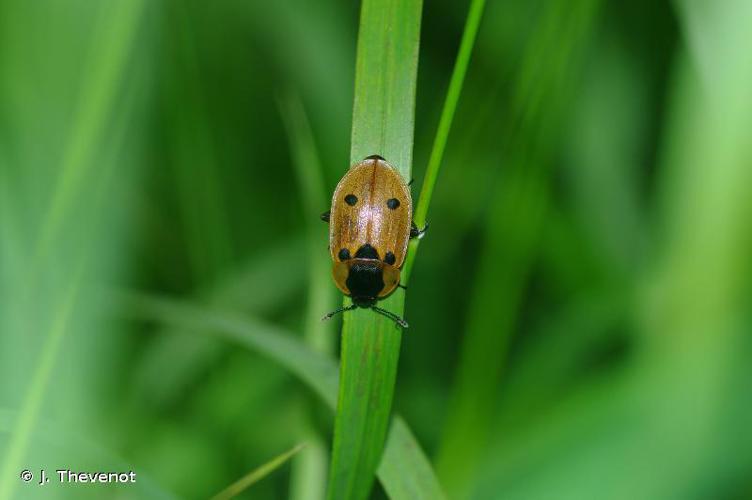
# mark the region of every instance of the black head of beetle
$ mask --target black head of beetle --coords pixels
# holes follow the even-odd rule
[[[405,320],[393,313],[376,306],[377,301],[384,296],[384,290],[394,290],[393,286],[386,287],[385,281],[389,281],[393,285],[399,282],[399,269],[389,264],[379,260],[377,251],[372,246],[365,244],[357,251],[354,258],[347,259],[339,262],[335,262],[333,270],[335,281],[344,285],[344,291],[351,297],[353,304],[339,309],[325,315],[323,319],[328,319],[336,314],[358,308],[368,308],[389,318],[403,328],[407,328],[408,324]]]

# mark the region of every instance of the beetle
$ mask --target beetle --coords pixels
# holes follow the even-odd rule
[[[331,208],[320,217],[329,224],[329,251],[333,261],[332,272],[334,282],[341,291],[352,298],[352,305],[338,309],[324,316],[323,321],[337,314],[359,308],[368,308],[391,319],[404,328],[408,327],[407,322],[395,314],[376,306],[377,301],[391,294],[400,285],[400,270],[405,260],[409,239],[422,238],[429,224],[419,230],[412,220],[413,207],[409,184],[405,183],[399,172],[380,155],[371,155],[352,167],[339,182],[333,194]]]

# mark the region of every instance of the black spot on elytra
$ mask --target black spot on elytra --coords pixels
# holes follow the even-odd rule
[[[357,251],[354,258],[370,259],[379,260],[379,256],[377,250],[369,244],[363,244]]]
[[[351,257],[349,250],[347,248],[343,248],[339,250],[338,255],[338,256],[341,262],[342,261],[349,260]]]
[[[387,200],[386,204],[389,209],[393,210],[397,209],[400,205],[400,201],[399,200],[395,198],[390,198],[392,199]]]
[[[347,194],[344,199],[347,204],[351,206],[353,206],[358,202],[358,198],[353,194]]]
[[[396,258],[392,251],[388,251],[385,256],[384,261],[386,263],[392,265],[396,262]]]

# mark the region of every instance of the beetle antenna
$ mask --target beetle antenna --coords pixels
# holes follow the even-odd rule
[[[403,319],[397,315],[389,311],[375,306],[371,308],[376,312],[391,319],[398,325],[404,329],[407,329],[409,326],[407,322]]]
[[[328,320],[332,318],[334,315],[355,309],[359,306],[353,304],[352,305],[340,308],[327,314],[322,317],[322,321]]]

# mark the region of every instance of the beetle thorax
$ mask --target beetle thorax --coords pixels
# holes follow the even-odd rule
[[[383,268],[383,264],[380,260],[356,258],[348,262],[349,266],[349,270],[346,282],[346,286],[350,291],[353,302],[360,307],[369,307],[373,306],[380,292],[384,289]]]

